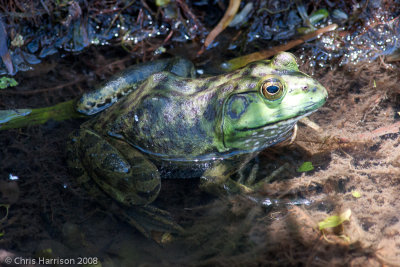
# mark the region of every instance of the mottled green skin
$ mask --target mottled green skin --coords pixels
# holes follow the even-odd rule
[[[76,109],[81,113],[88,115],[93,115],[109,107],[122,98],[134,90],[145,80],[151,75],[158,72],[165,71],[175,74],[182,77],[194,77],[194,65],[189,61],[179,57],[174,58],[152,61],[132,66],[100,85],[97,89],[85,94],[78,100]]]
[[[139,88],[92,122],[90,127],[99,133],[116,137],[147,153],[171,160],[193,161],[197,159],[209,159],[215,157],[220,157],[232,153],[244,153],[261,149],[278,142],[274,141],[282,130],[269,133],[264,129],[252,130],[242,133],[228,133],[227,130],[234,131],[235,125],[254,128],[299,116],[316,109],[325,101],[326,91],[311,92],[315,88],[323,88],[320,84],[308,76],[300,72],[289,72],[287,68],[281,69],[277,66],[261,62],[253,63],[242,69],[228,74],[212,77],[197,79],[179,77],[168,72],[160,72],[149,77]],[[289,92],[285,98],[293,97],[297,99],[293,105],[275,101],[268,101],[260,95],[260,90],[256,87],[262,78],[269,74],[279,75],[288,84]],[[238,94],[242,97],[245,92],[248,102],[254,102],[248,109],[254,106],[252,121],[247,116],[245,121],[234,118],[233,111],[229,110],[229,105]],[[313,103],[309,100],[314,93],[318,99],[317,103],[308,108],[304,107]],[[302,90],[304,86],[308,86],[308,90]],[[294,122],[288,127],[293,128]],[[262,135],[258,138],[255,133]]]
[[[160,175],[179,178],[175,174],[182,170],[186,177],[202,175],[205,181],[223,183],[227,181],[229,175],[243,166],[237,162],[246,162],[258,152],[289,137],[294,126],[298,120],[316,110],[323,105],[327,97],[326,89],[309,76],[299,71],[294,56],[288,53],[281,53],[269,61],[259,61],[233,72],[217,76],[202,78],[192,78],[193,70],[187,71],[185,75],[190,77],[181,77],[168,71],[156,72],[133,83],[130,75],[117,77],[108,83],[108,87],[112,89],[113,101],[107,100],[107,85],[83,97],[78,104],[78,110],[91,114],[90,107],[84,104],[89,103],[97,109],[95,98],[101,98],[101,107],[108,101],[110,108],[82,125],[80,130],[73,134],[69,148],[69,164],[84,185],[90,190],[97,186],[124,205],[144,205],[154,201],[160,189]],[[280,81],[283,86],[282,96],[275,100],[270,100],[263,95],[260,88],[265,81],[273,78]],[[116,103],[119,85],[126,95]]]

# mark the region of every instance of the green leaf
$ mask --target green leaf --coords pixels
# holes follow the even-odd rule
[[[0,79],[0,89],[4,89],[10,87],[12,87],[18,85],[18,82],[13,78],[3,77],[1,78]]]
[[[297,172],[307,172],[313,170],[314,170],[314,166],[313,166],[312,162],[304,162],[302,165],[297,168]]]
[[[320,9],[315,12],[311,14],[309,18],[311,23],[312,24],[314,25],[315,24],[321,20],[328,17],[329,15],[329,11],[328,13],[327,9]]]
[[[156,0],[156,6],[161,7],[167,6],[170,2],[170,0]]]
[[[346,211],[339,215],[337,215],[331,216],[322,221],[318,223],[319,229],[319,230],[323,230],[323,229],[336,227],[340,225],[345,221],[349,221],[351,215],[351,211],[352,210],[348,209]]]
[[[351,192],[353,197],[356,198],[360,198],[361,197],[361,193],[355,190],[354,190]]]

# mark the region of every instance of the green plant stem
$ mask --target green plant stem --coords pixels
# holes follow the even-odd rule
[[[4,130],[16,128],[21,128],[29,126],[44,124],[49,120],[61,121],[74,118],[83,118],[88,116],[79,113],[75,110],[75,106],[76,100],[72,100],[63,102],[53,106],[43,108],[31,109],[26,109],[16,110],[12,116],[3,118],[3,123],[0,122],[0,130]],[[18,115],[14,115],[19,113],[17,111],[23,111]],[[2,112],[9,112],[11,111],[5,110]]]

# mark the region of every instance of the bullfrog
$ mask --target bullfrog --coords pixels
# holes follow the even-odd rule
[[[327,90],[318,82],[298,69],[295,56],[286,52],[281,52],[271,59],[254,62],[240,69],[215,76],[196,78],[193,63],[181,58],[166,59],[137,65],[116,76],[94,91],[83,95],[77,103],[77,111],[94,117],[82,124],[80,128],[71,134],[68,146],[68,164],[79,184],[85,187],[93,197],[107,207],[113,205],[118,208],[118,215],[149,237],[151,232],[160,228],[174,230],[180,228],[170,220],[168,213],[151,205],[160,192],[162,178],[184,178],[201,177],[201,188],[214,193],[251,191],[251,185],[245,185],[232,180],[232,175],[240,170],[263,149],[281,142],[292,136],[294,127],[299,119],[312,113],[324,104],[327,98]]]

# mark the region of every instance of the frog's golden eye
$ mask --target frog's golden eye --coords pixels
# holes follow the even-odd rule
[[[261,93],[269,100],[275,100],[279,99],[282,95],[284,91],[284,87],[282,83],[279,79],[275,78],[270,78],[262,83],[261,88]]]

